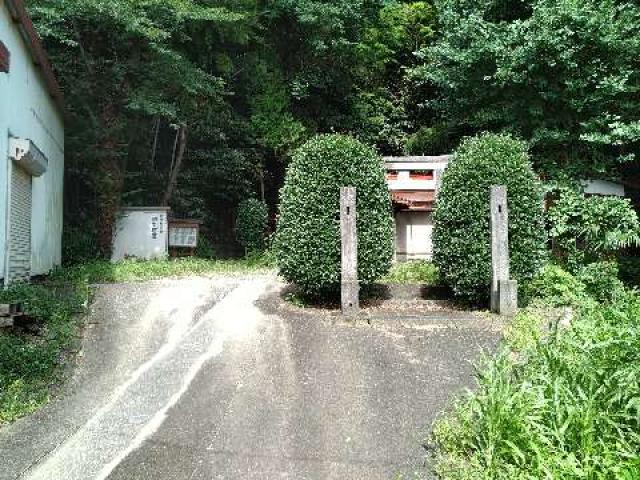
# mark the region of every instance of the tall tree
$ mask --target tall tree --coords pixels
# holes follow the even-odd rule
[[[184,132],[184,125],[198,122],[196,133],[210,133],[216,130],[216,120],[227,107],[224,101],[225,86],[211,55],[206,61],[197,53],[199,48],[211,48],[212,32],[244,22],[244,15],[220,6],[212,7],[188,0],[72,0],[61,2],[54,0],[32,0],[30,9],[51,54],[65,91],[67,107],[67,161],[68,183],[80,182],[85,187],[70,191],[79,198],[68,198],[67,205],[72,218],[95,217],[98,243],[103,254],[109,254],[115,216],[125,193],[160,204],[162,187],[146,189],[138,179],[144,171],[139,158],[152,159],[155,178],[171,177],[169,191],[175,188],[179,169],[155,170],[157,163],[158,134],[164,131],[160,126],[176,125],[178,132]],[[129,193],[124,190],[132,175],[138,180]],[[186,147],[186,135],[180,135],[180,154]],[[95,213],[86,211],[87,200],[91,201]]]
[[[639,151],[640,143],[640,6],[635,2],[612,0],[439,0],[437,4],[442,34],[436,45],[422,50],[423,65],[413,71],[417,84],[434,85],[441,94],[436,100],[425,99],[426,103],[436,108],[445,120],[471,130],[508,130],[530,141],[538,167],[552,174],[562,171],[578,175],[615,175],[619,165],[632,159]]]

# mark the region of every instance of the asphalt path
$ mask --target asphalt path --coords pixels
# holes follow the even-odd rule
[[[478,315],[442,312],[431,315],[379,315],[366,321],[346,322],[339,317],[282,308],[281,285],[273,275],[245,278],[189,279],[100,287],[92,309],[82,359],[68,392],[38,414],[0,431],[1,478],[61,480],[98,479],[118,480],[259,479],[351,479],[358,480],[430,478],[423,445],[434,420],[460,390],[472,384],[473,363],[483,349],[494,348],[501,333],[494,323]]]

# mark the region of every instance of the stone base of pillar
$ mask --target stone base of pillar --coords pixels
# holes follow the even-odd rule
[[[499,280],[498,305],[498,314],[506,316],[514,316],[518,310],[518,282],[515,280]]]
[[[343,281],[341,285],[341,292],[342,290],[341,299],[342,313],[346,316],[356,315],[359,311],[360,308],[359,303],[359,291],[360,289],[358,281]]]

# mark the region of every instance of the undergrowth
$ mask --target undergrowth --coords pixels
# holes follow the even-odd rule
[[[538,296],[534,305],[519,314],[507,333],[504,347],[494,358],[486,359],[478,371],[478,389],[459,401],[453,410],[436,424],[434,438],[438,449],[436,470],[444,480],[583,479],[631,480],[640,478],[640,294],[615,285],[616,292],[605,303],[583,293],[590,288],[554,269],[550,274],[556,282],[560,277],[579,290],[577,295],[569,295],[569,291],[556,283],[554,289],[543,288],[545,281],[539,281],[537,293],[544,291],[552,297]],[[562,300],[573,304],[574,318],[570,327],[547,329],[544,308],[562,305]]]
[[[386,274],[380,281],[384,283],[413,284],[436,285],[440,283],[440,276],[437,268],[431,261],[408,261],[394,264],[387,275]]]
[[[193,275],[226,274],[240,274],[261,271],[266,271],[274,267],[271,257],[266,254],[260,254],[241,259],[216,260],[193,257],[154,260],[150,261],[128,260],[116,263],[101,260],[56,271],[52,276],[52,280],[97,283],[132,282],[171,277],[181,277]]]
[[[28,332],[17,328],[0,330],[0,424],[12,421],[32,412],[48,400],[52,383],[61,382],[64,362],[73,349],[80,321],[77,314],[81,312],[87,298],[87,291],[79,286],[60,288],[47,287],[40,285],[18,285],[5,290],[0,290],[0,303],[23,302],[25,310],[38,321]]]

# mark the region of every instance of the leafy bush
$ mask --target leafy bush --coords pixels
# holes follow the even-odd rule
[[[66,266],[93,261],[100,257],[100,253],[97,247],[97,242],[95,229],[92,225],[88,225],[83,228],[74,227],[67,224],[63,230],[62,247],[62,262]]]
[[[268,208],[265,202],[255,199],[247,199],[239,204],[236,222],[236,234],[238,242],[242,245],[246,253],[260,252],[264,250],[268,224]]]
[[[357,191],[358,267],[358,279],[364,284],[373,282],[389,270],[393,255],[393,223],[390,198],[385,179],[382,161],[372,149],[347,136],[339,135],[321,135],[309,141],[294,153],[281,194],[280,210],[274,246],[278,265],[282,274],[287,280],[296,284],[305,292],[312,295],[331,295],[338,291],[341,278],[340,270],[341,248],[340,223],[340,186],[354,186]]]
[[[532,278],[543,262],[545,254],[545,232],[543,227],[542,188],[531,167],[524,143],[506,135],[485,134],[467,140],[460,146],[444,175],[434,217],[434,261],[442,273],[443,279],[453,290],[456,295],[474,301],[484,301],[488,296],[491,276],[490,215],[490,188],[495,185],[506,185],[508,193],[509,217],[509,240],[512,277],[522,282]]]
[[[560,191],[556,201],[547,214],[551,228],[550,235],[554,242],[554,249],[560,261],[572,271],[577,272],[582,266],[594,262],[613,258],[618,250],[640,243],[640,224],[638,217],[629,200],[617,197],[594,196],[586,198],[581,192],[569,188],[565,188]]]
[[[585,286],[586,292],[597,300],[598,302],[607,303],[614,301],[617,296],[623,294],[624,286],[619,277],[619,269],[616,262],[606,261],[589,264],[583,267],[579,272],[578,277]]]
[[[523,292],[527,298],[541,300],[553,307],[578,304],[586,295],[585,286],[580,280],[570,273],[558,266],[550,264],[541,269],[532,280],[524,286]]]
[[[433,155],[450,153],[455,147],[454,143],[456,138],[455,134],[449,126],[445,124],[438,124],[428,127],[422,127],[408,138],[405,147],[407,153],[413,155]]]
[[[478,377],[478,390],[459,403],[453,413],[441,420],[434,430],[439,453],[438,470],[443,480],[477,479],[498,480],[525,479],[610,479],[623,480],[640,478],[640,351],[640,296],[633,292],[625,292],[609,305],[587,302],[577,308],[572,327],[538,339],[528,336],[525,342],[520,342],[520,336],[515,336],[516,344],[511,344],[481,368]],[[509,349],[522,346],[524,355],[513,356]]]
[[[198,258],[211,259],[215,259],[216,255],[215,249],[211,241],[201,231],[199,235],[195,253]]]

